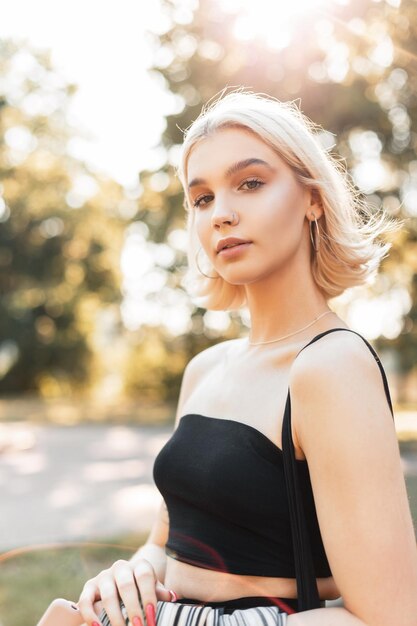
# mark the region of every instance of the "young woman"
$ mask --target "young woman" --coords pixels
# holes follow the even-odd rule
[[[225,626],[417,626],[417,550],[385,374],[376,353],[362,336],[352,330],[332,311],[327,302],[351,286],[363,284],[374,276],[390,245],[376,242],[377,237],[398,227],[382,215],[373,214],[360,200],[341,165],[321,146],[316,128],[293,104],[238,89],[207,106],[186,132],[178,174],[184,188],[189,239],[187,287],[197,303],[211,310],[232,310],[247,306],[250,316],[250,336],[222,342],[195,356],[184,370],[174,433],[155,460],[154,479],[164,499],[147,541],[129,561],[120,560],[85,583],[78,605],[88,625],[100,622],[93,602],[101,600],[106,612],[102,623],[123,626],[126,615],[134,626],[202,625]],[[283,459],[284,427],[289,428],[320,603],[316,608],[299,611],[292,526]],[[343,607],[325,607],[325,600],[343,597]]]

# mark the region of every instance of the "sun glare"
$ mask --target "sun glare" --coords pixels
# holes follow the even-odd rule
[[[290,42],[294,31],[299,23],[313,19],[315,15],[322,18],[322,11],[336,0],[258,0],[223,0],[221,6],[223,11],[237,14],[233,36],[238,40],[245,41],[259,37],[271,48],[280,49],[285,48]],[[347,0],[339,0],[345,4]]]

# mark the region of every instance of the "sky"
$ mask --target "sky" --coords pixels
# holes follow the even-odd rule
[[[53,66],[68,80],[79,85],[78,93],[73,97],[68,119],[72,125],[90,138],[76,143],[79,157],[127,187],[135,186],[141,169],[158,166],[158,152],[152,148],[158,144],[164,128],[164,116],[176,106],[172,99],[146,72],[152,61],[152,54],[144,34],[147,29],[163,29],[165,19],[157,0],[91,0],[73,0],[69,2],[49,0],[3,0],[0,24],[0,38],[11,37],[27,41],[39,49],[51,49]]]
[[[38,48],[51,50],[53,64],[67,79],[79,85],[78,93],[73,97],[68,120],[74,127],[88,134],[90,140],[71,142],[78,152],[72,154],[106,173],[126,187],[135,187],[140,169],[156,169],[163,165],[164,156],[156,149],[165,127],[164,115],[176,112],[177,100],[146,72],[152,63],[152,52],[145,36],[145,31],[162,32],[168,28],[168,17],[161,9],[159,0],[38,0],[3,0],[0,24],[0,38],[9,37],[25,39]],[[334,2],[346,2],[346,0],[294,0],[276,7],[268,0],[258,0],[256,7],[251,0],[212,0],[224,11],[241,9],[234,36],[241,42],[260,33],[271,46],[284,47],[302,14]],[[196,0],[176,0],[177,15],[185,16]],[[271,13],[271,20],[265,19],[265,15]]]

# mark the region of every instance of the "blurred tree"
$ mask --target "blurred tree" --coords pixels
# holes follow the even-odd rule
[[[279,31],[280,9],[273,3],[262,3],[259,8],[262,28],[276,24],[276,36],[259,32],[240,40],[236,36],[246,3],[228,3],[233,9],[216,0],[189,1],[161,0],[167,26],[163,33],[149,33],[149,41],[154,51],[154,64],[149,72],[173,95],[174,113],[168,116],[160,147],[166,153],[166,162],[157,175],[165,174],[168,180],[163,191],[156,193],[152,185],[155,174],[149,171],[141,172],[143,193],[140,199],[141,217],[149,226],[149,239],[161,242],[168,239],[171,232],[184,227],[185,221],[181,191],[173,169],[184,129],[199,115],[202,105],[224,89],[243,86],[251,91],[268,93],[282,100],[300,100],[302,110],[327,131],[323,133],[323,141],[344,159],[354,181],[372,207],[383,206],[389,215],[407,218],[407,229],[392,237],[393,245],[389,257],[383,261],[380,275],[373,286],[366,287],[367,298],[384,299],[391,292],[404,303],[400,311],[385,323],[381,337],[376,342],[378,348],[393,347],[399,349],[399,369],[406,373],[417,358],[417,309],[415,305],[409,310],[407,294],[411,294],[414,302],[417,267],[416,237],[417,229],[417,138],[415,125],[417,101],[417,3],[413,0],[353,0],[349,2],[328,4],[327,8],[304,20],[301,16],[289,39]],[[204,310],[195,308],[191,315],[191,324],[182,338],[187,359],[216,340],[238,335],[242,327],[241,314],[229,313],[230,325],[218,330],[208,325]],[[179,250],[169,271],[181,272],[186,262],[184,253]],[[339,303],[338,313],[347,318],[348,302]]]
[[[150,72],[172,98],[173,108],[158,148],[165,160],[161,168],[140,172],[141,197],[128,199],[116,183],[92,173],[70,153],[75,133],[66,120],[67,105],[75,89],[53,71],[48,55],[32,52],[28,47],[3,41],[0,48],[0,67],[3,77],[0,95],[0,377],[0,392],[39,388],[45,393],[58,393],[93,380],[103,372],[93,359],[99,326],[113,324],[106,346],[125,381],[125,389],[151,399],[175,400],[185,363],[195,354],[216,341],[237,336],[245,323],[244,312],[208,312],[192,305],[179,284],[186,265],[183,196],[173,168],[184,131],[198,115],[203,104],[226,88],[241,87],[270,94],[282,100],[299,100],[303,111],[328,131],[322,134],[323,141],[343,157],[356,184],[373,207],[382,205],[389,214],[407,219],[407,228],[393,238],[394,245],[377,281],[366,290],[365,297],[384,302],[390,295],[398,300],[397,309],[385,324],[376,348],[397,348],[401,372],[409,372],[417,358],[416,298],[417,251],[416,66],[417,4],[412,0],[355,0],[332,4],[310,17],[299,16],[292,26],[283,31],[280,13],[268,15],[275,3],[260,3],[257,10],[261,19],[244,22],[246,1],[222,3],[218,0],[160,0],[167,26],[147,35],[156,59]],[[347,319],[351,299],[334,304],[340,314]],[[126,283],[120,294],[119,253]],[[99,321],[102,310],[107,308],[113,322]],[[126,332],[120,326],[119,303]],[[130,358],[122,356],[127,344]],[[241,35],[250,26],[254,33]],[[123,336],[124,348],[116,342]]]
[[[1,94],[0,99],[0,392],[7,394],[26,390],[39,391],[46,395],[68,394],[72,389],[83,390],[99,375],[94,357],[94,344],[99,310],[121,301],[118,266],[123,237],[124,222],[119,211],[124,200],[122,189],[112,181],[90,172],[86,166],[70,155],[69,144],[77,136],[66,119],[68,104],[77,87],[66,83],[52,67],[49,54],[33,50],[26,44],[2,40],[0,47]]]

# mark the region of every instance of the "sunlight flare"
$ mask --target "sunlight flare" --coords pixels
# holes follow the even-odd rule
[[[290,43],[294,31],[299,23],[313,19],[315,15],[322,17],[323,10],[335,1],[333,0],[293,0],[289,2],[276,2],[269,0],[259,0],[255,3],[251,0],[228,0],[222,2],[222,11],[237,14],[233,35],[237,40],[245,41],[260,37],[271,48],[280,49],[284,48]]]

